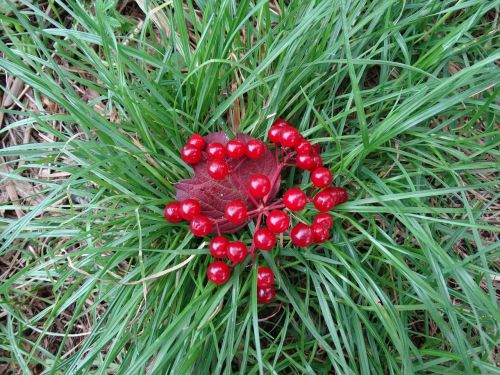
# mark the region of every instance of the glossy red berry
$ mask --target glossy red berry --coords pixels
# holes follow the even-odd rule
[[[302,139],[297,145],[295,148],[297,155],[310,155],[312,152],[312,146],[308,140]]]
[[[166,220],[172,223],[177,223],[183,220],[181,213],[180,204],[177,202],[171,202],[167,204],[166,205],[164,209],[164,216]]]
[[[222,236],[215,236],[211,241],[209,246],[209,250],[212,256],[216,258],[222,258],[226,257],[227,253],[227,249],[230,242],[228,239]]]
[[[201,150],[198,148],[192,145],[187,144],[189,145],[184,146],[181,151],[181,159],[188,164],[193,165],[197,163],[201,160],[202,154]]]
[[[316,243],[322,243],[326,241],[329,237],[330,233],[329,232],[329,228],[324,225],[320,224],[314,224],[314,222],[311,226],[312,233],[313,237],[313,242]]]
[[[228,156],[235,159],[239,159],[240,158],[245,154],[246,150],[246,144],[239,140],[234,139],[236,140],[231,140],[227,143],[226,148],[226,152]]]
[[[274,300],[276,294],[275,291],[274,287],[270,287],[258,288],[257,291],[257,300],[262,303],[268,303]]]
[[[300,141],[300,134],[297,129],[291,126],[286,126],[281,130],[280,137],[280,142],[282,146],[292,148],[297,146]]]
[[[324,167],[320,167],[311,172],[311,180],[314,186],[318,187],[319,188],[323,188],[329,186],[332,182],[332,175],[330,171],[326,168]]]
[[[329,229],[333,226],[333,219],[329,214],[325,213],[318,213],[313,219],[313,224],[317,224],[325,226],[328,230]]]
[[[316,194],[312,201],[315,207],[318,211],[323,212],[330,211],[337,203],[333,196],[332,195],[329,190],[323,190]]]
[[[287,208],[293,211],[299,211],[303,209],[307,203],[307,197],[305,193],[300,189],[295,187],[287,190],[283,196],[283,202]]]
[[[241,201],[232,201],[227,204],[225,208],[224,217],[230,222],[234,224],[239,224],[244,222],[247,218],[247,208],[245,204]]]
[[[282,118],[278,118],[273,122],[272,126],[282,127],[287,126],[292,126],[289,122]]]
[[[206,148],[205,153],[206,151],[207,158],[212,159],[223,159],[226,151],[224,146],[221,143],[215,142],[209,144]]]
[[[200,204],[197,200],[189,198],[180,202],[180,213],[183,219],[187,220],[191,220],[201,212],[201,208]]]
[[[247,248],[245,244],[239,241],[233,241],[235,242],[230,242],[227,248],[227,256],[229,260],[233,263],[239,263],[243,261],[247,256],[248,252]]]
[[[194,134],[192,135],[191,135],[187,142],[188,145],[191,145],[201,150],[203,150],[205,147],[206,143],[203,137],[199,134]]]
[[[280,137],[282,129],[282,127],[273,125],[269,130],[268,133],[269,140],[274,143],[279,143],[280,141]]]
[[[253,241],[256,248],[262,250],[267,251],[273,248],[276,242],[276,237],[274,233],[272,232],[267,228],[260,228],[254,232]]]
[[[258,159],[258,158],[262,157],[265,151],[265,147],[263,143],[255,139],[254,139],[247,141],[246,148],[246,156],[251,159]]]
[[[268,228],[271,232],[277,233],[281,233],[285,231],[288,227],[290,223],[290,219],[288,215],[284,212],[280,210],[272,210],[268,215],[266,219],[266,224]]]
[[[290,234],[291,239],[293,244],[298,247],[307,247],[312,243],[313,239],[313,233],[311,227],[303,223],[299,223],[293,227]]]
[[[248,184],[248,189],[251,195],[257,198],[262,198],[270,192],[271,188],[271,184],[269,179],[267,176],[260,174],[255,174],[250,177]]]
[[[270,268],[262,266],[258,268],[257,273],[257,286],[259,289],[264,288],[271,287],[274,283],[275,278],[273,272]]]
[[[348,199],[348,195],[347,191],[343,188],[339,187],[332,187],[328,189],[328,190],[332,196],[333,196],[337,203],[335,204],[345,203]]]
[[[318,154],[317,154],[313,156],[313,161],[312,170],[316,169],[323,166],[323,162],[321,156]]]
[[[222,285],[222,284],[226,283],[230,276],[230,269],[228,265],[222,261],[215,261],[209,265],[207,269],[207,278],[212,282],[218,285]]]
[[[210,176],[211,177],[216,180],[222,180],[227,176],[229,172],[229,168],[227,164],[224,160],[217,159],[213,159],[208,161],[207,167],[207,171]]]
[[[310,170],[313,168],[314,164],[313,156],[307,155],[298,155],[296,158],[296,163],[297,167],[303,170]]]
[[[212,228],[212,224],[211,220],[207,217],[203,215],[196,215],[190,222],[190,229],[192,233],[196,236],[201,237],[208,235],[211,232]]]

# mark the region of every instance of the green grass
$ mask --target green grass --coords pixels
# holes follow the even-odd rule
[[[13,98],[16,105],[3,110],[5,118],[0,137],[28,127],[39,142],[11,145],[0,150],[4,168],[0,172],[0,182],[30,182],[39,188],[36,199],[5,203],[6,215],[0,219],[0,254],[4,257],[19,256],[17,266],[4,275],[0,287],[0,360],[18,372],[160,374],[278,373],[283,374],[492,374],[498,361],[494,349],[499,337],[498,289],[498,148],[500,141],[498,126],[498,1],[361,1],[185,1],[175,0],[169,5],[137,0],[143,11],[118,12],[116,1],[62,1],[34,2],[8,0],[0,9],[0,75],[17,77],[32,88],[31,104]],[[335,183],[348,189],[351,200],[335,209],[334,239],[323,246],[298,251],[285,240],[283,248],[264,255],[257,261],[273,268],[277,277],[277,300],[267,307],[256,303],[255,268],[238,266],[229,282],[221,288],[206,284],[205,271],[210,260],[206,243],[190,236],[186,226],[170,225],[162,218],[162,206],[174,197],[173,183],[191,173],[177,155],[191,132],[240,131],[263,139],[275,116],[286,117],[323,148],[325,162],[335,174]],[[290,170],[281,186],[308,185],[308,177]],[[41,171],[70,173],[67,178],[39,178]],[[172,271],[144,282],[133,282],[166,270]],[[250,243],[250,234],[242,232],[234,236]],[[26,213],[20,220],[13,214],[16,207]],[[91,101],[81,93],[96,93]],[[308,221],[313,212],[299,214]]]

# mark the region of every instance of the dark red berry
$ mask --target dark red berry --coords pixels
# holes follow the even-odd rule
[[[280,137],[282,129],[282,127],[273,125],[269,130],[268,133],[269,140],[274,143],[279,143],[280,141]]]
[[[273,272],[270,268],[262,266],[258,268],[257,273],[257,286],[259,289],[264,288],[271,287],[274,283],[275,278]]]
[[[313,168],[314,164],[313,156],[307,155],[299,155],[296,157],[296,161],[297,167],[303,170],[310,170]]]
[[[313,163],[312,170],[316,169],[323,166],[323,162],[321,156],[318,154],[313,156]]]
[[[209,159],[223,159],[226,151],[224,146],[220,143],[216,142],[213,142],[208,145],[205,151]]]
[[[290,234],[291,239],[293,244],[298,247],[307,247],[312,243],[313,239],[313,233],[311,227],[303,223],[299,223],[293,227]]]
[[[295,148],[297,155],[310,155],[312,152],[312,146],[308,140],[302,139],[297,145]]]
[[[323,212],[330,211],[337,203],[336,201],[328,189],[326,190],[320,191],[320,192],[316,194],[312,201],[315,207],[318,211]]]
[[[227,256],[229,260],[233,263],[239,263],[243,261],[247,256],[248,252],[247,248],[245,244],[239,241],[233,241],[235,242],[230,242],[227,248]]]
[[[201,160],[202,154],[200,149],[192,145],[187,145],[182,148],[181,153],[181,159],[188,164],[193,165],[197,163]]]
[[[200,213],[201,209],[200,203],[197,200],[189,198],[180,202],[180,212],[183,219],[187,220],[191,220]]]
[[[311,151],[315,154],[318,154],[318,156],[321,152],[319,144],[314,144],[313,146],[312,144],[313,151]]]
[[[209,265],[207,269],[207,278],[212,282],[218,285],[222,285],[222,284],[226,283],[230,276],[230,269],[228,265],[222,261],[215,261]]]
[[[277,233],[281,233],[285,231],[288,227],[290,223],[290,219],[288,215],[284,212],[280,210],[272,210],[268,215],[266,219],[266,223],[268,228],[271,232]]]
[[[254,232],[253,241],[256,248],[262,250],[267,251],[273,248],[276,242],[276,237],[274,233],[272,232],[267,228],[260,228]]]
[[[333,196],[337,203],[335,204],[345,203],[348,199],[348,195],[347,191],[343,188],[339,187],[332,187],[328,189],[328,190],[332,196]]]
[[[255,139],[254,139],[247,141],[246,148],[246,156],[251,159],[257,159],[261,157],[264,153],[265,151],[265,147],[263,143]]]
[[[241,158],[245,153],[246,152],[246,148],[245,143],[239,140],[234,139],[236,140],[231,140],[227,143],[226,148],[226,152],[228,156],[232,158],[237,159]]]
[[[311,228],[313,236],[313,242],[316,243],[322,243],[326,241],[329,237],[329,228],[324,225],[320,224],[316,224],[312,223]]]
[[[280,137],[280,142],[282,146],[292,148],[297,146],[300,141],[300,134],[297,129],[291,126],[286,126],[281,130]]]
[[[329,229],[333,226],[333,219],[329,214],[325,213],[318,213],[313,219],[313,224],[317,224],[325,226],[328,230]]]
[[[247,208],[245,204],[241,201],[232,201],[227,204],[225,208],[224,217],[230,222],[234,224],[239,224],[243,222],[247,219]]]
[[[292,126],[289,122],[284,119],[280,118],[278,118],[273,122],[272,126],[282,127],[287,126]]]
[[[305,206],[307,202],[307,197],[305,193],[300,189],[295,187],[287,190],[283,196],[283,202],[287,208],[293,211],[298,211],[302,210]]]
[[[211,177],[216,180],[222,180],[227,176],[229,172],[229,168],[227,164],[224,160],[217,159],[213,159],[208,161],[207,167],[207,171],[210,176]]]
[[[317,188],[322,188],[326,187],[330,185],[332,181],[332,175],[330,171],[326,168],[324,167],[320,167],[316,169],[311,173],[311,180],[314,186],[319,187]]]
[[[206,143],[203,137],[199,134],[194,134],[192,135],[191,135],[187,142],[188,145],[191,145],[201,150],[203,150],[205,147]]]
[[[262,198],[270,192],[271,188],[270,180],[267,176],[260,174],[255,174],[250,177],[248,184],[248,189],[251,195],[257,198]]]
[[[262,303],[266,304],[274,300],[275,296],[275,291],[274,287],[270,286],[272,287],[258,288],[257,291],[257,300]]]
[[[192,233],[196,236],[201,237],[208,235],[211,232],[212,228],[212,224],[211,220],[207,217],[203,215],[196,215],[190,222],[190,229]]]
[[[172,223],[177,223],[183,220],[181,213],[180,203],[176,202],[170,202],[165,206],[164,211],[164,216],[166,220]]]
[[[230,242],[228,239],[222,236],[215,236],[211,241],[209,246],[209,250],[212,256],[216,258],[222,258],[226,257],[227,253],[227,249]]]

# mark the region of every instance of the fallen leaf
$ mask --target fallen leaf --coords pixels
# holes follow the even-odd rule
[[[180,201],[187,198],[193,198],[199,200],[202,208],[202,213],[214,221],[223,217],[225,207],[229,201],[240,200],[246,204],[249,211],[255,207],[248,195],[246,187],[251,176],[258,173],[265,175],[272,181],[272,177],[278,170],[278,163],[273,153],[266,147],[264,155],[260,158],[255,160],[244,157],[238,160],[228,159],[229,169],[237,168],[221,181],[216,181],[207,174],[207,161],[203,160],[194,166],[194,174],[192,178],[177,182],[174,186],[176,190],[176,200]],[[204,137],[207,144],[214,142],[218,142],[224,145],[230,140],[224,132],[217,132]],[[245,226],[246,222],[239,224],[225,222],[218,226],[221,233],[233,233]],[[269,195],[269,200],[273,199],[279,190],[280,184],[279,175]],[[243,134],[238,134],[236,138],[246,143],[253,138]],[[213,232],[218,232],[215,225]]]

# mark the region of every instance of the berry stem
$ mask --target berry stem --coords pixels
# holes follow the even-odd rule
[[[255,231],[259,230],[263,215],[262,211],[261,213],[259,213],[256,224]],[[254,264],[255,260],[255,246],[253,240],[250,249],[250,251],[252,255],[252,265]]]

